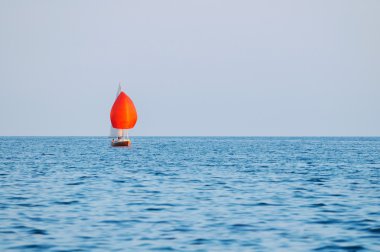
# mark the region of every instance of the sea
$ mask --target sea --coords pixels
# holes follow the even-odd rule
[[[116,148],[110,145],[111,139],[104,137],[0,137],[0,251],[380,251],[380,137],[134,137],[132,147]]]

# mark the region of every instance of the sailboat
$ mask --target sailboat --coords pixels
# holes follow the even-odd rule
[[[131,146],[131,140],[129,139],[128,130],[133,128],[137,121],[137,114],[136,109],[133,102],[129,96],[125,92],[121,90],[120,86],[119,84],[120,91],[118,91],[117,97],[112,107],[110,114],[111,123],[113,128],[117,129],[118,134],[116,140],[113,139],[111,145],[115,147],[127,146]]]

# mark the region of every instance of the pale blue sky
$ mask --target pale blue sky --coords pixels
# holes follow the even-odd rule
[[[108,135],[110,126],[109,113],[119,81],[124,81],[125,90],[135,102],[139,115],[139,120],[131,135],[280,135],[284,136],[325,135],[380,135],[380,0],[332,0],[306,1],[302,0],[252,1],[193,0],[189,1],[66,1],[13,1],[0,0],[0,135]]]

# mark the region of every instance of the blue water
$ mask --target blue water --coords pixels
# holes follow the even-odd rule
[[[108,138],[72,137],[1,137],[0,145],[0,251],[191,251],[380,251],[380,138],[235,138],[135,137],[132,148],[112,148]]]

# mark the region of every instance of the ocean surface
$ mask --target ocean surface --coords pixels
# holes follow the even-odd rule
[[[101,137],[0,137],[0,251],[347,251],[380,251],[380,138],[349,138],[223,137],[134,137],[132,148],[111,148],[109,138]]]

